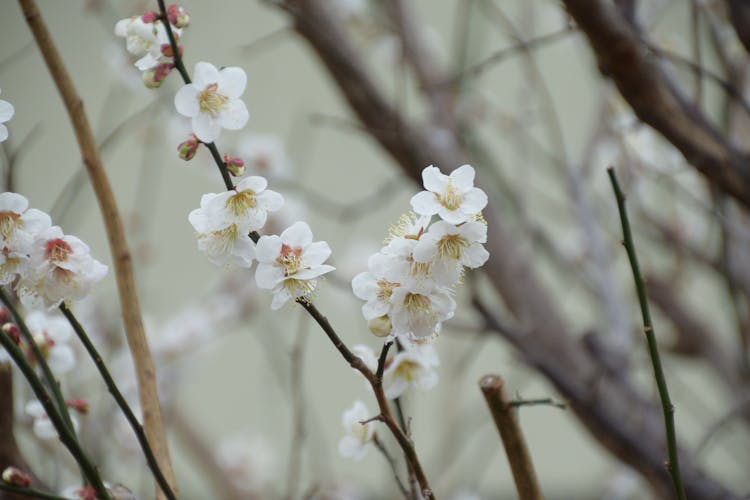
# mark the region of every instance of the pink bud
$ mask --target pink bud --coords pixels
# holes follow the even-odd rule
[[[243,175],[245,171],[244,161],[240,158],[231,156],[225,153],[224,158],[225,164],[229,172],[235,177]]]
[[[11,466],[5,469],[2,473],[2,479],[5,483],[23,488],[28,488],[31,484],[31,480],[30,475],[15,467]]]
[[[178,145],[178,153],[180,158],[186,161],[191,160],[195,155],[200,145],[200,142],[194,134],[191,134],[191,138],[183,142]]]
[[[79,499],[84,500],[97,500],[96,493],[95,489],[91,485],[87,485],[80,489],[75,492]]]
[[[177,28],[184,28],[189,24],[190,18],[183,8],[177,4],[171,4],[167,9],[167,17],[170,23]]]
[[[162,63],[157,66],[143,72],[142,79],[147,88],[156,88],[160,87],[165,78],[166,78],[174,67],[173,63]]]
[[[89,410],[89,404],[86,400],[79,398],[74,398],[66,401],[66,405],[80,414],[84,415],[88,414]]]
[[[153,11],[147,11],[141,16],[141,20],[145,23],[152,23],[158,19],[159,18],[159,14],[157,12]]]
[[[11,316],[10,312],[8,308],[4,306],[0,306],[0,324],[3,324],[8,322],[11,320]]]
[[[16,345],[20,345],[20,332],[19,327],[14,323],[8,322],[3,324],[1,329],[5,333],[13,340]]]

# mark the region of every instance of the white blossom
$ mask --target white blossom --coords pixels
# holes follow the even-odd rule
[[[2,252],[0,252],[0,285],[4,285],[13,281],[28,259],[35,237],[40,233],[50,227],[51,223],[50,217],[45,213],[35,209],[29,209],[27,199],[20,194],[9,192],[2,192],[0,196],[0,245]]]
[[[413,251],[413,258],[415,262],[430,264],[430,272],[433,279],[443,285],[450,286],[457,282],[464,266],[471,268],[481,267],[489,257],[489,252],[481,245],[487,241],[487,226],[481,222],[475,221],[466,222],[457,226],[444,221],[438,221],[431,225],[428,232],[424,234],[414,246]]]
[[[155,67],[167,59],[162,55],[161,46],[170,42],[165,27],[162,22],[158,20],[153,22],[147,23],[142,20],[141,16],[134,16],[118,21],[115,26],[115,34],[126,39],[126,50],[134,56],[139,58],[134,64],[139,70],[144,71]],[[173,32],[178,38],[181,33],[180,29],[172,27]]]
[[[256,257],[259,263],[255,277],[259,288],[273,290],[274,296],[271,307],[275,310],[281,308],[289,299],[308,298],[317,286],[316,278],[335,269],[334,267],[322,263],[332,254],[329,245],[324,241],[312,242],[313,235],[308,225],[303,222],[296,222],[279,235],[262,236],[256,245]]]
[[[201,141],[210,143],[219,137],[222,128],[230,130],[238,130],[244,127],[248,120],[249,115],[245,104],[240,98],[246,88],[247,75],[240,67],[229,67],[219,70],[213,65],[207,62],[198,62],[195,66],[193,77],[193,83],[183,86],[175,96],[175,106],[179,113],[192,119],[192,127],[195,134]]]
[[[100,280],[106,275],[107,267],[91,257],[89,247],[75,236],[64,235],[60,227],[54,225],[40,233],[32,246],[28,266],[18,285],[18,294],[23,304],[32,309],[40,309],[44,307],[51,309],[63,302],[83,299],[89,292],[92,285]]]
[[[13,105],[8,102],[4,100],[0,100],[0,142],[5,141],[8,137],[8,130],[4,123],[10,120],[13,116],[15,111]]]
[[[391,361],[383,375],[383,383],[386,397],[393,399],[399,397],[411,386],[421,390],[429,390],[438,383],[438,376],[434,369],[439,363],[436,353],[431,345],[419,346],[418,345],[398,353]]]
[[[38,346],[45,357],[48,365],[55,374],[60,375],[67,373],[75,366],[75,353],[72,347],[68,342],[72,338],[73,331],[68,321],[64,318],[57,316],[52,316],[40,311],[34,311],[26,316],[25,321],[28,328]]]
[[[408,286],[403,286],[394,289],[390,297],[391,307],[390,317],[393,329],[391,335],[398,336],[405,335],[410,333],[416,337],[427,337],[439,332],[442,322],[453,317],[456,305],[455,301],[445,289],[426,283],[418,283]]]
[[[251,267],[255,256],[255,246],[249,235],[249,230],[246,223],[232,222],[224,210],[216,208],[218,204],[214,202],[220,195],[219,193],[209,193],[202,196],[199,208],[190,212],[188,219],[195,230],[197,235],[199,250],[206,254],[210,262],[216,265],[232,265],[242,267]]]
[[[426,190],[419,193],[412,197],[411,202],[412,207],[416,213],[424,215],[438,215],[444,220],[453,224],[458,224],[469,221],[471,217],[480,212],[487,204],[487,195],[480,189],[473,186],[475,174],[474,168],[469,165],[464,165],[451,172],[449,176],[442,174],[438,168],[433,166],[426,167],[422,173],[423,184]]]
[[[45,440],[57,438],[58,434],[51,420],[48,416],[41,402],[35,399],[33,399],[26,404],[25,409],[26,413],[33,418],[33,433],[39,438]],[[73,413],[70,416],[75,432],[77,432],[79,427],[77,419]]]
[[[366,405],[362,401],[356,400],[352,407],[345,411],[342,416],[342,422],[344,435],[339,442],[338,451],[343,457],[355,460],[361,460],[366,454],[368,450],[368,445],[372,439],[375,432],[374,426],[372,422],[368,422],[364,424],[360,423],[370,418]]]

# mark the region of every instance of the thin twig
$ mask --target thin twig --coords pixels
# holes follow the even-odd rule
[[[70,324],[96,366],[109,391],[112,395],[136,435],[149,467],[166,497],[172,500],[176,500],[176,496],[165,477],[157,461],[143,428],[114,381],[102,358],[80,323],[67,306],[64,303],[60,305],[60,309]]]
[[[519,500],[540,500],[544,497],[540,489],[531,457],[518,421],[515,408],[508,399],[503,389],[504,384],[502,378],[496,375],[486,375],[478,382],[502,440],[506,455],[510,464]]]
[[[644,325],[644,332],[646,337],[662,408],[666,433],[669,459],[667,465],[678,499],[685,500],[686,498],[680,472],[674,418],[674,407],[670,399],[664,373],[662,367],[649,308],[645,283],[640,270],[625,204],[625,197],[619,185],[614,169],[610,166],[607,170],[616,198],[624,237],[624,244],[632,270]]]
[[[372,438],[372,441],[374,445],[381,453],[389,465],[392,471],[394,479],[399,490],[407,500],[411,498],[410,495],[398,474],[398,468],[395,460],[388,451],[375,433]]]
[[[122,221],[89,123],[83,107],[83,102],[75,87],[36,5],[35,0],[18,0],[49,70],[66,106],[102,215],[112,255],[126,336],[135,367],[141,405],[143,412],[145,430],[160,465],[174,489],[175,481],[169,452],[156,382],[156,371],[145,334],[135,282],[131,256],[128,246]],[[157,490],[157,499],[162,497]]]
[[[16,495],[45,500],[68,500],[67,498],[45,492],[31,488],[23,488],[9,485],[0,481],[0,491],[4,491]]]

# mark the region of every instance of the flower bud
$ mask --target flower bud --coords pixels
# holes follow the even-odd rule
[[[0,306],[0,324],[4,324],[12,320],[10,312],[8,308],[4,306]]]
[[[173,56],[174,58],[174,53],[172,47],[170,43],[165,43],[160,46],[160,50],[163,56],[172,58]],[[177,45],[180,58],[183,54],[183,49],[182,45]]]
[[[180,158],[186,161],[191,160],[195,155],[201,143],[194,134],[191,134],[191,138],[183,142],[178,145],[178,153]]]
[[[152,23],[159,18],[159,14],[157,12],[153,11],[147,11],[141,16],[141,20],[145,23]]]
[[[245,172],[245,167],[244,162],[241,158],[233,157],[225,153],[224,158],[224,162],[228,170],[233,176],[237,177],[243,175]]]
[[[84,500],[97,500],[96,492],[94,488],[90,485],[86,485],[80,489],[75,492],[79,499]]]
[[[13,340],[15,344],[20,345],[20,331],[18,326],[15,323],[7,322],[2,325],[2,331],[5,333]]]
[[[174,67],[173,63],[162,63],[155,67],[145,71],[142,76],[144,84],[149,88],[156,88],[160,87],[165,78],[166,78]]]
[[[170,23],[177,28],[184,28],[189,24],[190,18],[183,8],[177,4],[170,4],[167,9],[167,17]]]
[[[89,403],[85,400],[81,398],[74,398],[66,401],[66,405],[70,408],[74,410],[78,413],[84,415],[88,414],[89,410]]]
[[[368,327],[373,334],[378,337],[385,337],[391,334],[392,330],[392,324],[390,318],[386,315],[374,318],[368,321]]]
[[[2,473],[2,480],[6,483],[15,486],[23,488],[29,487],[31,483],[30,475],[15,467],[11,466],[5,469]]]

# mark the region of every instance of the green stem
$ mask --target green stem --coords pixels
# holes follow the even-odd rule
[[[623,241],[634,276],[635,285],[643,320],[645,334],[662,408],[666,433],[668,454],[667,468],[672,480],[678,500],[687,500],[682,482],[679,464],[674,417],[674,408],[669,395],[667,385],[658,350],[648,303],[646,289],[638,261],[625,205],[625,197],[619,185],[614,169],[610,166],[607,170],[616,198],[624,237]]]
[[[177,498],[159,467],[158,462],[151,448],[143,428],[117,386],[106,366],[101,356],[77,319],[65,304],[61,304],[60,309],[72,327],[96,366],[105,383],[136,435],[149,467],[162,490],[168,499],[173,500]]]
[[[14,486],[4,483],[0,481],[0,491],[4,491],[15,495],[24,496],[31,498],[50,500],[69,500],[64,497],[34,489]]]
[[[56,406],[54,405],[41,380],[21,350],[6,333],[0,331],[0,343],[8,353],[29,383],[36,397],[44,408],[47,415],[55,428],[62,443],[69,451],[79,465],[85,477],[94,488],[99,499],[107,500],[111,498],[104,485],[98,473],[97,469],[85,453],[72,430],[67,426]]]

